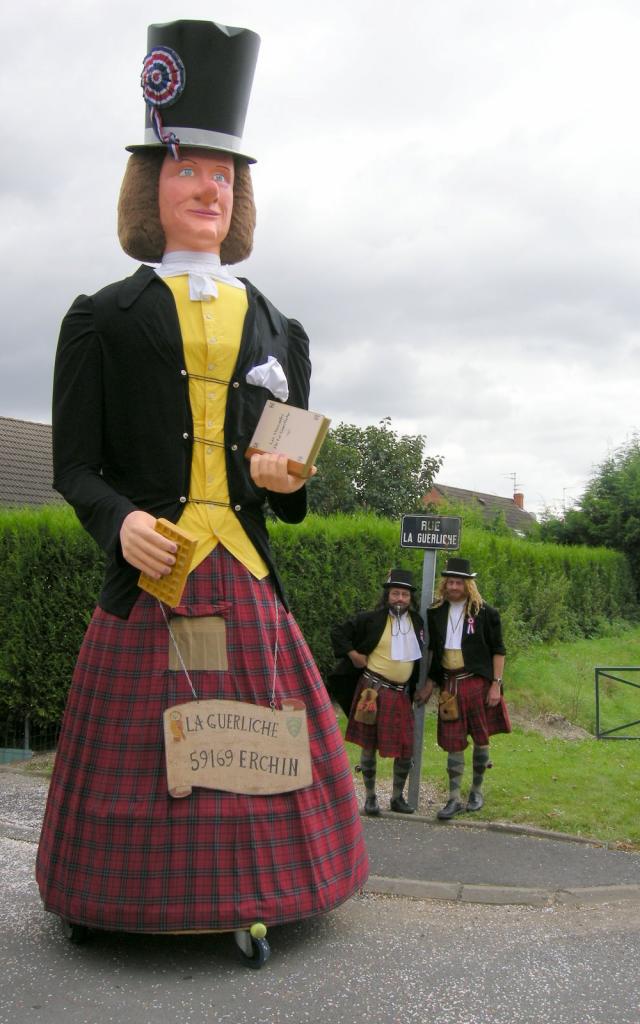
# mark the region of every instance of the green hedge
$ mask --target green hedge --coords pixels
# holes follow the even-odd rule
[[[91,539],[79,525],[73,513],[66,507],[51,506],[40,509],[0,510],[0,704],[0,718],[19,717],[28,712],[36,720],[42,722],[56,721],[62,711],[75,658],[99,589],[103,566],[101,554]]]
[[[33,720],[45,724],[59,720],[80,643],[99,590],[103,565],[103,557],[67,507],[54,507],[37,510],[0,510],[0,720],[30,714]],[[562,547],[495,535],[478,529],[463,529],[461,555],[471,560],[483,596],[501,609],[509,656],[536,643],[602,635],[623,619],[636,619],[638,611],[626,558],[606,549]],[[333,662],[329,636],[330,625],[377,603],[387,571],[396,564],[412,569],[419,584],[422,576],[423,552],[399,548],[399,524],[370,516],[309,517],[296,528],[277,522],[270,525],[271,539],[295,615],[324,674]]]
[[[624,556],[609,549],[559,546],[498,535],[479,528],[466,529],[463,522],[461,550],[455,554],[470,559],[482,596],[501,610],[509,657],[537,643],[604,635],[617,627],[622,620],[637,620],[639,612],[629,566]],[[412,569],[418,585],[422,578],[423,552],[399,547],[400,524],[372,517],[309,517],[296,529],[275,523],[270,533],[294,611],[323,673],[333,664],[328,633],[331,624],[376,603],[386,572],[393,564]],[[437,575],[444,566],[447,555],[443,551],[437,556]]]

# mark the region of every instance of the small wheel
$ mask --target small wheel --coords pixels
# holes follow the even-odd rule
[[[247,965],[255,969],[260,969],[270,956],[270,947],[266,936],[267,930],[265,925],[257,921],[250,929],[237,929],[234,934],[235,940],[244,961]]]
[[[64,920],[62,921],[65,937],[72,943],[76,945],[80,945],[86,942],[89,936],[89,929],[85,926]]]
[[[242,954],[247,965],[254,969],[259,969],[265,964],[269,957],[271,952],[269,943],[266,938],[255,939],[251,937],[252,956],[247,956]]]

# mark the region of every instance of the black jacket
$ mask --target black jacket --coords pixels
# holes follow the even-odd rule
[[[500,616],[498,611],[491,606],[484,604],[471,623],[469,617],[465,616],[461,646],[465,670],[489,679],[493,679],[493,655],[504,655],[506,651],[503,642]],[[446,637],[449,603],[445,601],[441,606],[428,609],[427,615],[429,639],[429,648],[432,652],[432,659],[428,676],[440,686],[443,681],[442,659]]]
[[[377,646],[385,629],[389,609],[385,607],[358,614],[330,630],[334,655],[340,659],[328,677],[327,682],[329,692],[348,716],[357,682],[362,671],[354,666],[347,654],[351,649],[368,656]],[[423,643],[423,619],[414,609],[408,609],[421,650]],[[411,697],[415,691],[419,673],[420,659],[416,659],[409,681]]]
[[[93,296],[78,296],[62,323],[55,366],[53,402],[53,442],[54,486],[74,508],[80,520],[107,555],[106,577],[99,601],[103,609],[126,619],[138,595],[138,571],[124,561],[118,536],[124,517],[137,508],[177,523],[189,496],[193,435],[187,373],[176,307],[172,292],[150,267],[142,266],[131,277],[106,287]],[[286,319],[253,285],[246,281],[248,304],[237,362],[230,382],[224,428],[226,466],[231,504],[243,528],[270,569],[282,597],[282,590],[270,549],[263,510],[265,499],[278,517],[287,522],[300,522],[306,514],[305,488],[288,496],[267,492],[254,486],[244,454],[266,400],[273,397],[268,390],[246,383],[246,372],[275,355],[282,366],[289,384],[289,403],[306,409],[308,402],[310,367],[307,336],[298,321]]]

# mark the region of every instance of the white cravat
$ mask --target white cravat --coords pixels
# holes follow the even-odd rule
[[[188,274],[189,282],[190,299],[194,301],[209,300],[218,296],[216,281],[241,289],[245,288],[244,284],[232,275],[226,266],[222,265],[217,254],[206,252],[177,251],[164,254],[161,264],[154,271],[162,278],[178,276]]]
[[[461,601],[455,602],[450,602],[449,607],[445,645],[445,649],[460,650],[461,646],[466,606],[466,598]]]
[[[405,612],[399,616],[391,613],[391,661],[411,661],[418,660],[421,656],[420,646],[417,639],[411,618],[408,613]]]

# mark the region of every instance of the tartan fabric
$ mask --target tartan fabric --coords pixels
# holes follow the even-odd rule
[[[220,544],[188,578],[181,614],[223,616],[227,627],[228,671],[195,671],[190,673],[199,698],[238,699],[268,706],[271,692],[276,600],[279,617],[276,696],[277,705],[285,696],[303,699],[307,710],[314,781],[307,789],[275,796],[249,796],[196,788],[188,798],[174,800],[167,791],[161,714],[167,706],[193,699],[184,672],[167,670],[169,637],[157,600],[142,593],[127,621],[96,609],[81,649],[66,708],[37,858],[36,875],[46,909],[76,923],[103,929],[138,932],[237,928],[260,920],[271,926],[326,912],[351,896],[366,880],[368,867],[352,777],[334,712],[310,652],[293,617],[284,610],[269,579],[256,581]]]
[[[480,676],[472,676],[457,682],[457,691],[459,717],[457,721],[447,722],[438,719],[437,736],[438,745],[447,752],[456,752],[464,750],[468,745],[468,735],[472,737],[475,746],[488,746],[491,734],[512,732],[506,702],[502,696],[499,704],[492,708],[485,705],[485,698],[490,686],[490,681]]]
[[[376,749],[381,757],[392,757],[411,758],[413,754],[413,715],[412,704],[409,696],[400,689],[380,688],[378,692],[376,724],[368,725],[356,721],[354,716],[361,690],[372,684],[362,675],[355,691],[345,735],[345,739],[369,750]]]

